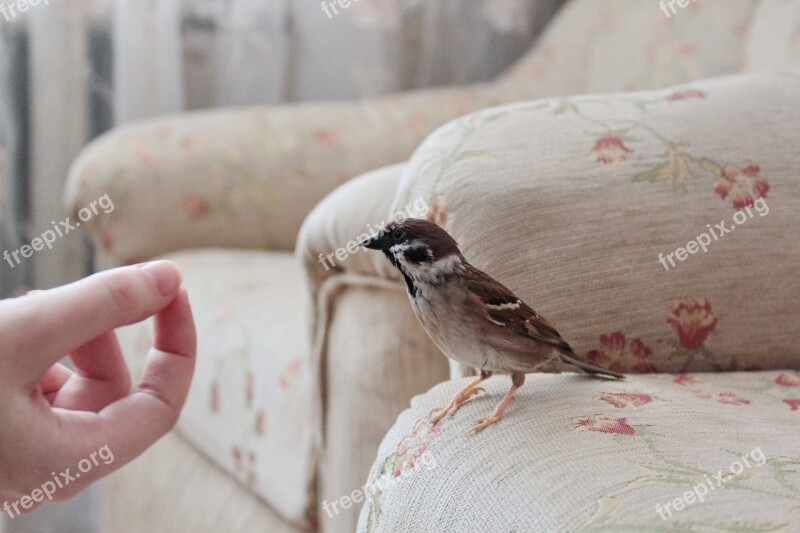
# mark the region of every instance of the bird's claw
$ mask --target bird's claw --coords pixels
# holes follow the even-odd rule
[[[485,417],[479,419],[476,424],[469,433],[478,433],[490,426],[500,421],[502,417],[494,415],[489,416]]]
[[[480,387],[476,387],[465,394],[457,401],[453,402],[446,413],[453,418],[457,412],[471,397],[486,391]]]
[[[428,414],[431,425],[436,425],[449,411],[448,405],[447,407],[437,407],[431,410],[432,411]]]

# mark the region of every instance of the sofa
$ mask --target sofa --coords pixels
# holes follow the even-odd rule
[[[579,435],[595,455],[611,455],[611,446],[641,430],[613,404],[642,404],[636,393],[659,398],[641,416],[669,407],[679,390],[715,408],[746,394],[733,384],[792,382],[797,359],[791,345],[792,260],[797,259],[797,240],[777,248],[778,236],[796,221],[788,206],[793,195],[795,77],[758,73],[800,67],[796,33],[800,6],[780,0],[732,0],[724,5],[696,1],[668,17],[651,2],[573,0],[565,6],[533,49],[495,83],[401,94],[362,102],[214,111],[162,118],[119,128],[90,145],[73,164],[65,199],[71,212],[108,193],[115,202],[115,212],[93,220],[89,229],[102,268],[167,256],[181,264],[198,323],[200,347],[194,385],[176,432],[107,482],[102,503],[104,528],[118,532],[154,529],[162,531],[355,530],[475,530],[495,523],[508,530],[560,526],[563,515],[584,519],[592,496],[603,513],[618,493],[598,490],[603,476],[589,478],[579,513],[544,514],[538,502],[515,522],[512,493],[547,488],[557,479],[575,482],[561,455],[542,455],[551,476],[500,487],[508,492],[470,507],[469,491],[525,470],[506,446],[513,442],[536,470],[534,437],[560,436],[548,445],[566,455]],[[472,441],[460,440],[477,412],[505,385],[498,377],[454,418],[426,428],[423,414],[455,389],[467,369],[451,366],[415,323],[401,282],[381,256],[359,251],[352,242],[398,213],[418,211],[456,236],[469,260],[504,282],[556,325],[577,349],[600,364],[654,377],[635,377],[612,387],[569,375],[530,378],[504,423]],[[746,230],[682,261],[675,251],[710,225],[747,207],[756,213]],[[135,376],[149,331],[146,324],[120,333]],[[587,430],[572,434],[530,411],[541,403]],[[471,445],[500,460],[473,486]],[[437,492],[419,473],[428,446],[442,468],[429,469],[442,485]],[[380,478],[388,467],[402,481],[365,496],[364,483]],[[776,424],[784,423],[793,407],[775,394]],[[623,479],[626,454],[620,453],[603,468]],[[773,370],[766,374],[697,375],[721,370]],[[675,464],[690,465],[698,450],[685,448]],[[753,276],[743,279],[743,257],[754,258]],[[438,503],[445,494],[466,506],[456,508]],[[761,198],[771,213],[761,218],[754,206]],[[672,380],[684,375],[693,385],[682,390]],[[728,420],[710,410],[707,416],[725,426]],[[698,82],[740,72],[744,77]],[[554,491],[552,501],[573,505]],[[609,434],[609,442],[586,440]]]
[[[415,398],[383,440],[367,481],[322,507],[334,517],[346,497],[364,502],[357,531],[367,533],[403,531],[795,531],[800,529],[800,424],[800,355],[796,340],[800,240],[791,235],[798,222],[800,150],[800,72],[727,77],[654,91],[544,99],[488,109],[452,122],[427,138],[407,164],[395,193],[394,208],[420,196],[437,207],[432,217],[454,234],[468,260],[500,280],[554,324],[578,352],[594,363],[629,375],[623,382],[569,373],[531,375],[501,422],[476,435],[470,431],[478,418],[488,415],[510,386],[509,377],[492,377],[485,393],[471,400],[453,416],[432,424],[430,415],[470,380],[462,378],[444,383]]]

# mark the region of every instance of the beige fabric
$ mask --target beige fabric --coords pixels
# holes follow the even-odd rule
[[[315,497],[313,487],[314,463],[312,448],[315,433],[310,352],[305,318],[308,312],[308,291],[300,268],[291,254],[238,251],[205,250],[177,253],[166,257],[178,263],[184,275],[184,285],[189,292],[198,332],[198,360],[191,391],[178,425],[180,434],[214,463],[288,520],[306,526],[312,523]],[[124,331],[121,336],[134,376],[139,376],[150,337],[149,324]]]
[[[760,72],[794,70],[800,70],[800,3],[789,0],[764,0],[757,12],[752,24],[747,46],[745,66],[747,71]]]
[[[323,282],[330,277],[345,273],[373,275],[392,280],[400,280],[391,267],[380,254],[369,253],[356,244],[373,233],[390,218],[387,213],[405,165],[397,164],[372,171],[356,178],[339,187],[324,198],[306,218],[300,230],[296,247],[297,257],[304,267],[311,286],[312,295],[316,295]]]
[[[448,373],[446,360],[431,343],[413,317],[404,287],[382,255],[359,250],[351,254],[347,249],[383,224],[387,219],[387,210],[404,166],[396,165],[375,171],[349,182],[327,197],[309,216],[301,229],[297,247],[298,258],[304,265],[316,299],[314,354],[320,378],[318,412],[323,413],[320,428],[320,494],[318,512],[323,530],[327,532],[352,532],[361,506],[356,505],[338,514],[329,514],[319,507],[324,501],[335,501],[362,485],[374,457],[374,451],[397,415],[414,395],[447,378]],[[318,255],[325,255],[342,250],[341,256],[327,257],[323,266]],[[424,206],[410,202],[411,211],[421,207],[420,216],[425,214]],[[380,276],[369,275],[380,271]]]
[[[794,280],[800,257],[800,241],[791,229],[800,226],[800,183],[795,172],[800,165],[800,76],[787,74],[729,78],[654,92],[544,100],[486,110],[454,122],[436,132],[418,149],[406,170],[394,205],[403,205],[411,198],[425,197],[433,209],[432,217],[457,238],[467,259],[501,281],[548,319],[577,350],[599,364],[625,372],[758,369],[781,368],[798,364],[795,329],[800,287]],[[709,234],[705,253],[693,240],[723,221],[730,231],[716,240]],[[696,253],[692,255],[675,251],[690,246]],[[669,270],[659,262],[660,254]]]
[[[538,44],[505,75],[490,84],[402,93],[359,102],[247,108],[194,113],[152,120],[120,128],[93,142],[74,163],[67,186],[67,204],[73,213],[108,193],[118,206],[112,214],[94,218],[88,226],[105,265],[133,262],[181,248],[217,246],[290,249],[303,219],[313,206],[335,187],[361,173],[406,159],[423,139],[438,126],[461,115],[492,105],[581,92],[618,91],[653,88],[741,71],[743,65],[748,27],[762,2],[758,0],[726,0],[725,4],[697,1],[668,19],[650,0],[574,0],[560,13]],[[758,57],[767,57],[771,46],[786,46],[780,42],[765,47]]]
[[[410,531],[423,532],[545,531],[549,532],[694,531],[792,532],[800,530],[800,467],[798,419],[800,415],[800,376],[797,372],[738,373],[632,376],[622,383],[572,374],[530,376],[502,421],[478,435],[467,434],[477,418],[487,415],[511,384],[507,378],[491,378],[486,387],[487,393],[468,402],[456,415],[431,427],[427,417],[433,408],[444,404],[465,380],[444,383],[414,400],[382,443],[367,486],[372,494],[359,519],[359,533]],[[715,484],[717,473],[725,481],[697,499],[707,482]]]
[[[325,501],[335,501],[361,486],[374,459],[374,451],[398,414],[407,406],[410,398],[433,385],[447,379],[448,367],[445,359],[419,329],[408,303],[404,289],[378,289],[358,284],[346,288],[337,296],[326,345],[326,370],[323,381],[326,385],[324,444],[320,469],[320,494],[317,511],[324,532],[348,533],[354,530],[360,506],[356,505],[339,514],[329,514],[320,507]]]
[[[242,532],[297,533],[302,530],[284,521],[249,490],[205,458],[175,433],[170,433],[142,456],[101,483],[99,487],[100,501],[99,532],[104,533],[140,533],[148,531],[162,533],[197,533]]]
[[[548,27],[539,41],[501,80],[497,87],[504,92],[526,91],[526,99],[582,93],[655,89],[703,78],[719,76],[738,72],[742,69],[749,28],[764,0],[692,0],[689,5],[667,18],[656,0],[576,0],[568,3]],[[784,45],[775,41],[774,47]]]

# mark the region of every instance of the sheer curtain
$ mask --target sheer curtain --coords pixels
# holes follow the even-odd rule
[[[16,249],[14,221],[18,218],[14,214],[13,195],[12,186],[14,182],[15,168],[14,160],[16,137],[16,130],[14,118],[10,106],[11,98],[9,53],[7,49],[4,27],[0,26],[0,249],[0,253]],[[6,295],[16,283],[12,271],[9,271],[10,265],[0,264],[4,274],[0,279],[0,296]]]
[[[25,45],[3,50],[0,63],[13,66],[3,81],[12,81],[16,90],[0,87],[0,139],[7,154],[2,164],[20,163],[7,188],[6,201],[17,207],[5,218],[11,239],[25,244],[63,218],[62,188],[70,163],[87,141],[111,127],[157,115],[211,107],[367,97],[393,91],[490,79],[523,53],[560,4],[560,0],[351,0],[348,8],[330,8],[337,0],[62,0],[34,6],[7,26],[15,31]],[[55,249],[39,252],[13,272],[37,287],[55,286],[84,275],[91,267],[83,238],[71,235],[57,242]],[[14,122],[2,115],[3,111],[17,116],[17,128],[8,129]],[[1,271],[4,281],[11,275],[8,269]],[[20,285],[19,280],[3,284]]]

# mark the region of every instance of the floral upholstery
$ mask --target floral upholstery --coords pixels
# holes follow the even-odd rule
[[[293,523],[306,527],[314,521],[313,460],[312,450],[315,426],[307,328],[308,296],[301,269],[290,254],[247,251],[200,250],[171,254],[165,257],[178,263],[184,275],[184,286],[189,292],[198,332],[198,357],[192,388],[178,426],[181,436],[218,466]],[[129,363],[135,376],[140,374],[150,337],[149,323],[128,328],[121,337],[129,349]],[[236,276],[219,275],[235,270]]]
[[[674,372],[784,368],[798,365],[794,321],[800,286],[794,282],[795,267],[800,261],[800,241],[786,230],[800,225],[800,214],[793,207],[800,198],[800,184],[794,170],[800,166],[800,152],[789,147],[800,146],[800,74],[741,76],[652,92],[542,100],[486,110],[455,121],[429,137],[412,158],[399,185],[395,207],[422,196],[433,207],[429,217],[452,232],[469,261],[501,280],[556,326],[577,351],[596,363],[623,372]]]
[[[493,105],[575,93],[647,89],[737,72],[767,56],[763,46],[748,45],[748,31],[764,0],[729,0],[722,9],[707,1],[692,2],[690,9],[668,19],[650,2],[576,0],[568,4],[544,34],[539,43],[506,74],[490,84],[402,93],[360,102],[248,108],[195,113],[155,119],[122,127],[94,142],[74,163],[66,193],[69,209],[75,211],[108,193],[117,205],[113,214],[93,220],[90,229],[104,265],[129,263],[181,248],[223,246],[291,250],[303,218],[327,193],[358,174],[407,159],[419,143],[436,128],[454,118]],[[787,66],[800,55],[791,44],[781,56]],[[781,9],[773,6],[767,20],[774,20]],[[784,37],[794,43],[794,34],[786,30]],[[758,42],[765,41],[760,24]]]
[[[367,494],[357,530],[362,533],[405,531],[528,531],[619,532],[625,531],[750,532],[796,531],[800,525],[800,430],[800,373],[793,371],[631,376],[620,382],[570,374],[530,376],[502,421],[479,434],[468,433],[477,418],[487,415],[511,383],[507,378],[492,378],[484,394],[470,401],[456,415],[431,426],[427,416],[433,408],[444,404],[465,382],[460,380],[442,384],[414,399],[384,440],[363,492]]]
[[[72,167],[66,201],[72,212],[109,193],[116,211],[88,224],[102,267],[136,262],[179,249],[213,247],[257,249],[264,256],[244,278],[277,279],[298,290],[297,270],[263,249],[290,251],[295,243],[313,298],[312,329],[302,307],[284,309],[285,293],[272,291],[240,308],[229,294],[215,290],[217,282],[235,284],[245,262],[239,252],[213,251],[215,270],[189,260],[203,274],[191,295],[203,321],[201,368],[182,432],[242,483],[255,482],[254,492],[295,523],[314,523],[303,508],[354,490],[370,467],[378,441],[410,396],[447,377],[446,364],[410,315],[402,287],[380,257],[357,254],[329,270],[318,262],[397,210],[421,197],[431,209],[430,218],[454,232],[471,260],[506,282],[555,323],[577,347],[599,363],[636,372],[776,368],[791,362],[790,323],[772,320],[793,310],[794,283],[779,293],[774,279],[789,279],[797,248],[776,246],[787,227],[797,226],[791,196],[796,187],[786,147],[797,146],[795,109],[779,108],[787,99],[770,80],[738,94],[724,82],[708,85],[693,80],[739,72],[798,67],[797,8],[783,0],[695,1],[668,20],[654,3],[646,0],[570,1],[535,47],[507,74],[490,84],[404,93],[366,101],[220,110],[152,120],[114,130],[88,147]],[[671,253],[710,224],[741,211],[760,198],[769,203],[770,215],[755,218],[736,235],[668,271],[659,271],[658,252]],[[551,99],[492,110],[449,125],[426,142],[408,166],[383,167],[407,160],[423,140],[441,124],[488,106],[580,93],[646,89],[691,82],[689,86],[644,96]],[[273,357],[286,366],[300,353],[308,363],[297,376],[311,380],[304,405],[297,390],[275,390]],[[247,405],[248,363],[253,365],[258,390],[286,409],[266,417],[267,435],[258,435],[257,403]],[[334,517],[321,516],[324,531],[353,531],[357,505]],[[244,349],[232,333],[241,319],[260,341]],[[287,322],[259,323],[245,317],[282,308]],[[225,412],[214,413],[209,395],[217,381]],[[269,427],[294,428],[298,440],[270,435]],[[313,473],[316,469],[322,493],[316,502],[308,489]],[[743,256],[754,263],[748,279],[738,283]],[[220,308],[233,309],[224,327],[213,320]],[[525,246],[492,237],[525,234]],[[281,475],[289,479],[287,496],[274,484]],[[292,472],[279,470],[282,461],[296,460]],[[249,451],[259,445],[257,457],[258,467],[251,466]],[[299,347],[313,328],[313,346]],[[310,438],[301,424],[310,410]],[[744,110],[742,123],[731,116],[731,109]],[[609,231],[595,239],[592,224]],[[299,232],[304,217],[324,199]],[[768,110],[755,115],[755,103]]]

